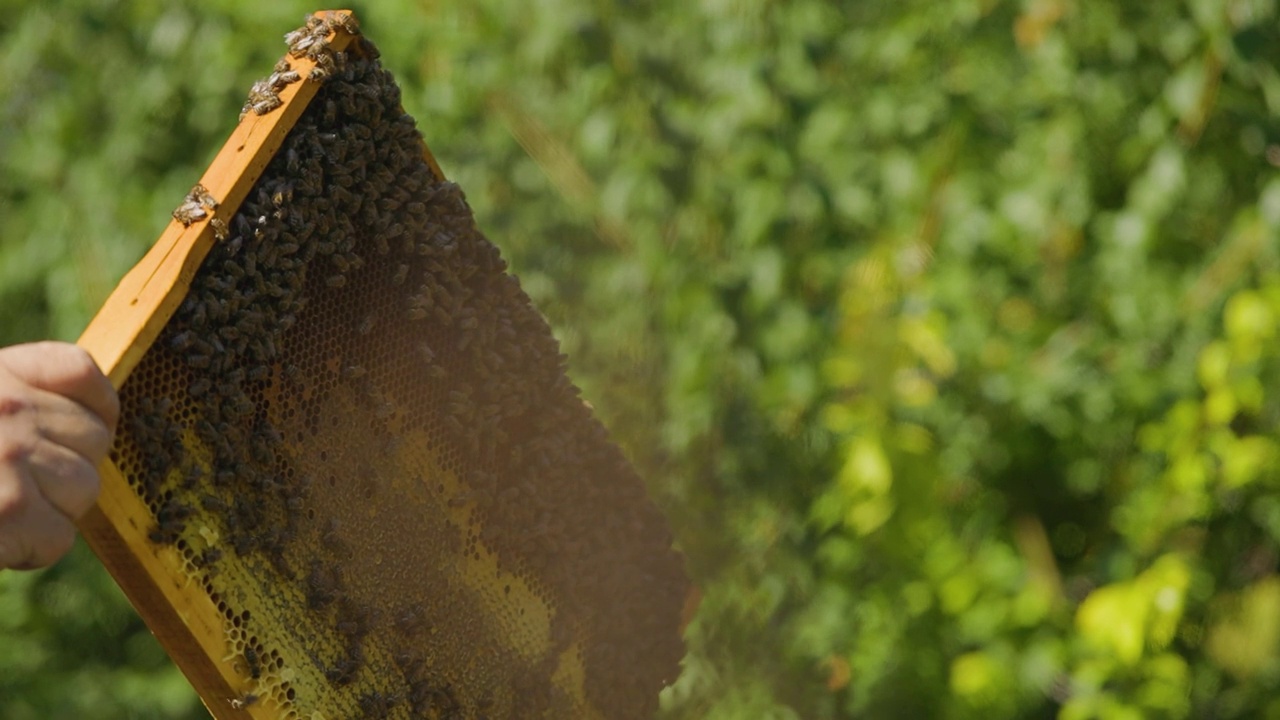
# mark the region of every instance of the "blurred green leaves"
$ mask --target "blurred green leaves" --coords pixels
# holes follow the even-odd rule
[[[667,509],[703,593],[683,677],[665,696],[665,718],[1006,717],[1255,717],[1280,712],[1278,465],[1280,270],[1280,59],[1276,0],[1069,3],[1062,0],[853,3],[728,1],[636,4],[559,0],[517,7],[489,0],[463,5],[398,1],[356,7],[446,172],[464,186],[480,220],[558,331],[578,382]],[[77,2],[54,6],[0,3],[0,268],[0,341],[75,336],[116,280],[145,249],[232,126],[244,91],[284,48],[278,41],[310,5]],[[84,553],[44,575],[0,575],[0,714],[9,717],[183,717],[199,711]],[[105,625],[76,624],[99,596]]]

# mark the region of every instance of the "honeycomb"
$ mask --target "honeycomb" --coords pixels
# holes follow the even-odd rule
[[[190,587],[207,594],[223,617],[227,662],[252,690],[228,702],[281,718],[645,718],[654,715],[659,691],[677,675],[684,648],[678,631],[687,582],[665,520],[645,494],[644,485],[571,384],[557,342],[492,243],[478,229],[462,190],[433,172],[414,121],[401,107],[399,89],[370,41],[360,36],[346,53],[325,52],[313,19],[289,37],[292,51],[320,58],[310,76],[299,77],[284,60],[270,79],[255,85],[245,112],[273,112],[272,89],[280,81],[323,84],[203,261],[177,311],[120,390],[124,418],[111,458],[152,514],[149,541],[177,552]],[[178,210],[192,223],[218,202],[199,187]]]

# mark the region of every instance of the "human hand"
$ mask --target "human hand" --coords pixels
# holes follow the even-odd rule
[[[71,343],[41,342],[0,348],[0,568],[29,569],[50,565],[71,549],[75,538],[75,520],[92,507],[98,496],[100,480],[96,465],[108,454],[120,412],[115,390],[87,353]]]

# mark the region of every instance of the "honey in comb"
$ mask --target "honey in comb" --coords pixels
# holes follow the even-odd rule
[[[642,483],[569,382],[557,342],[492,244],[480,233],[460,187],[432,174],[414,120],[403,112],[398,88],[368,40],[360,39],[349,54],[328,53],[316,37],[328,29],[312,19],[289,40],[293,50],[325,58],[320,75],[302,81],[324,83],[207,256],[181,306],[120,391],[126,421],[112,457],[154,515],[151,540],[177,548],[193,581],[212,597],[227,622],[228,656],[260,702],[294,718],[643,718],[653,716],[659,690],[675,678],[683,650],[677,627],[687,583],[665,521],[646,496]]]

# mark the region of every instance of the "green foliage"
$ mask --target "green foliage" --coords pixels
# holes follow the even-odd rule
[[[404,86],[405,105],[561,336],[577,379],[666,506],[703,594],[682,679],[665,695],[665,718],[1006,717],[1255,717],[1280,712],[1280,397],[1280,72],[1276,0],[1069,3],[1063,0],[848,3],[678,2],[400,3],[355,8]],[[76,1],[59,5],[0,3],[0,341],[75,336],[116,280],[138,258],[234,124],[243,92],[283,48],[277,40],[311,6]],[[0,574],[0,713],[7,717],[188,717],[200,711],[84,552],[45,574]]]

